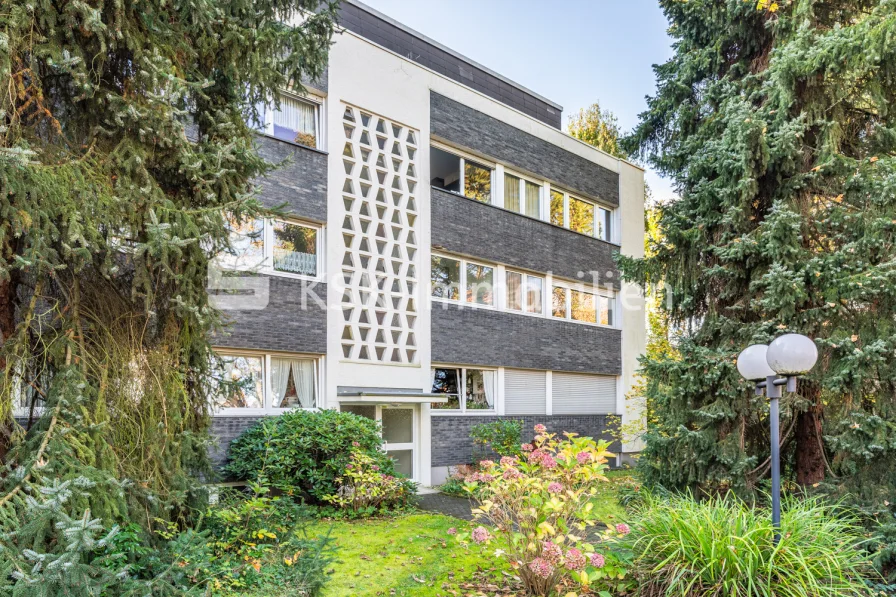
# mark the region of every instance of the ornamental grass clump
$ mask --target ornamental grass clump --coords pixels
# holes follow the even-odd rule
[[[484,524],[459,538],[481,544],[494,542],[501,546],[495,553],[506,558],[514,569],[530,594],[544,596],[553,594],[562,583],[572,582],[586,586],[602,575],[601,569],[616,558],[604,549],[599,554],[592,542],[595,534],[592,528],[597,522],[592,502],[599,484],[607,482],[608,443],[566,432],[564,440],[548,433],[543,425],[536,425],[534,443],[522,445],[522,457],[502,457],[499,462],[481,461],[479,471],[468,478],[465,488],[481,502],[473,511],[475,519]],[[612,539],[628,533],[628,526],[608,529],[603,539]]]
[[[836,597],[868,595],[863,578],[870,570],[861,546],[863,539],[854,519],[838,509],[815,499],[785,499],[782,509],[780,544],[774,544],[775,529],[772,525],[768,511],[748,504],[732,496],[697,501],[687,496],[648,499],[635,524],[631,545],[643,595],[685,596],[726,595],[741,597]]]

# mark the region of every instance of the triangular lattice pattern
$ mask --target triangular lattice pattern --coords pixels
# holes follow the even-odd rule
[[[345,175],[342,192],[345,213],[341,231],[345,249],[342,266],[345,289],[342,301],[343,329],[341,343],[344,358],[390,363],[417,363],[416,321],[418,316],[416,300],[418,235],[417,182],[418,131],[347,105],[343,117],[345,138],[342,156]]]

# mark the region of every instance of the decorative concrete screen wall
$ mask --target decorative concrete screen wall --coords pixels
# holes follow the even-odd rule
[[[341,341],[344,358],[387,363],[416,363],[418,359],[415,333],[418,314],[415,299],[417,281],[418,221],[417,189],[419,132],[353,106],[345,106],[343,117],[344,137],[342,151],[344,170],[343,200],[347,214],[342,224],[341,233],[345,248],[342,269],[346,289],[342,298],[344,324]]]

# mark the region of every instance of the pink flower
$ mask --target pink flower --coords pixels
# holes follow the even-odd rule
[[[513,468],[509,468],[505,470],[502,476],[506,480],[511,480],[519,478],[521,474],[517,469]]]
[[[552,542],[548,541],[545,541],[542,549],[542,558],[550,564],[555,565],[559,563],[562,557],[562,551],[560,547]]]
[[[541,460],[544,454],[541,450],[536,449],[528,454],[527,458],[530,463],[536,463]]]
[[[454,527],[452,527],[447,530],[447,534],[452,535],[456,535],[457,533],[457,529]]]
[[[491,474],[486,473],[483,473],[479,474],[479,480],[482,482],[486,483],[490,482],[494,480],[494,476]]]
[[[529,567],[536,576],[543,578],[549,578],[554,571],[554,567],[546,560],[540,557],[535,559],[529,563]]]
[[[360,447],[360,443],[356,441],[353,441],[352,443],[353,447]]]
[[[374,464],[375,465],[371,465],[371,469],[374,471],[379,471],[380,469],[380,467],[379,466]]]
[[[556,460],[551,456],[545,453],[541,459],[541,465],[548,469],[554,468],[557,464]]]
[[[605,559],[603,555],[594,553],[590,555],[590,561],[591,565],[597,568],[602,568],[605,564]]]
[[[490,537],[488,531],[484,527],[480,526],[472,530],[471,537],[475,543],[480,544],[488,541]]]
[[[350,463],[346,465],[346,469],[349,470],[353,469],[354,467],[354,465]]]
[[[620,523],[614,526],[617,532],[624,536],[630,533],[630,528],[627,524],[623,523]]]
[[[520,449],[524,452],[531,452],[534,448],[532,444],[522,444]]]
[[[557,494],[563,492],[563,485],[557,482],[553,482],[548,485],[547,490],[550,494],[551,493]]]
[[[577,548],[572,548],[567,551],[565,558],[565,564],[568,569],[573,570],[581,570],[586,565],[586,558]]]
[[[490,460],[482,460],[480,463],[480,467],[484,469],[486,469],[494,466],[494,462]]]
[[[538,424],[534,426],[534,431],[538,434],[542,434],[546,432],[547,431],[546,427],[542,424]]]
[[[577,453],[576,458],[579,464],[583,464],[587,463],[590,459],[590,455],[588,452],[582,451],[582,452]]]
[[[512,457],[506,456],[505,456],[500,459],[500,463],[501,465],[506,467],[510,466],[514,466],[517,462],[517,459]]]

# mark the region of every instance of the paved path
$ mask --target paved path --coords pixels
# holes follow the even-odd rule
[[[461,519],[466,520],[472,520],[471,507],[471,501],[467,498],[455,497],[439,493],[430,493],[417,496],[417,505],[421,510],[439,513]]]

